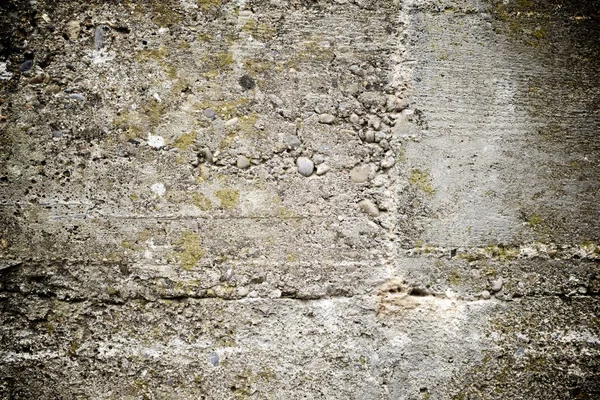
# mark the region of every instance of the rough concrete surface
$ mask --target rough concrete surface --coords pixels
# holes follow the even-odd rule
[[[0,399],[599,399],[600,388],[600,2],[555,0],[333,0],[260,1],[196,0],[30,1],[4,0],[0,8]]]

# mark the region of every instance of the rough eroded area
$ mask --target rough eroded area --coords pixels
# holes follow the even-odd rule
[[[0,399],[596,399],[600,397],[600,138],[600,4],[596,1],[522,0],[349,0],[245,1],[212,0],[32,1],[8,0],[0,6]]]

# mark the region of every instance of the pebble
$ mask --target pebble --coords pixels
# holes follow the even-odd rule
[[[369,119],[368,123],[373,129],[377,130],[377,131],[381,129],[381,123],[378,117],[374,116],[370,116]]]
[[[46,93],[51,94],[56,94],[60,92],[61,90],[59,86],[57,85],[51,85],[47,87],[46,92]]]
[[[314,165],[313,161],[306,157],[298,157],[297,162],[298,172],[302,175],[306,177],[308,177],[313,173],[314,169]]]
[[[82,94],[78,93],[74,93],[69,95],[69,98],[82,101],[85,101],[85,96]]]
[[[335,118],[332,114],[321,114],[319,117],[319,122],[325,124],[331,124],[334,122]]]
[[[228,127],[234,126],[238,124],[239,120],[238,116],[233,118],[225,122],[225,126]]]
[[[208,361],[211,365],[216,366],[220,365],[219,364],[220,359],[218,354],[215,352],[211,352],[208,357]]]
[[[288,149],[293,150],[301,146],[301,142],[298,137],[293,135],[289,135],[289,136],[284,137],[283,142]]]
[[[245,287],[239,287],[237,291],[239,296],[242,297],[246,297],[249,293],[249,289]]]
[[[45,78],[46,77],[42,74],[40,74],[32,78],[27,82],[30,84],[38,84],[43,82]]]
[[[371,174],[372,168],[370,165],[367,164],[363,165],[357,166],[352,169],[350,173],[350,178],[353,182],[358,183],[363,183],[368,181]]]
[[[97,26],[95,30],[95,38],[94,36],[95,42],[95,46],[96,50],[100,50],[102,48],[103,44],[103,29],[101,26]]]
[[[164,147],[165,143],[164,138],[160,136],[150,135],[149,133],[147,141],[149,146],[153,147],[158,149]]]
[[[210,149],[206,148],[204,148],[198,153],[198,157],[199,157],[201,162],[213,163],[213,155]]]
[[[396,161],[395,158],[391,157],[389,157],[384,159],[383,159],[380,164],[383,169],[388,169],[394,166]]]
[[[78,40],[81,29],[78,21],[73,20],[67,23],[66,28],[68,37],[73,41]]]
[[[283,106],[284,104],[284,103],[280,98],[275,95],[272,94],[268,96],[268,97],[270,101],[274,106],[279,108]]]
[[[210,119],[215,119],[217,115],[217,114],[215,110],[211,108],[208,108],[203,111],[204,116]]]
[[[242,155],[239,155],[237,159],[237,167],[241,169],[246,169],[250,167],[251,165],[251,164],[248,158]]]
[[[19,70],[22,72],[26,72],[30,70],[33,66],[33,60],[30,59],[25,61],[19,66]]]
[[[387,182],[387,178],[385,175],[381,174],[379,175],[377,175],[373,180],[373,185],[376,187],[380,187],[384,186]]]
[[[352,113],[349,118],[350,122],[354,124],[358,124],[360,122],[360,118],[357,114],[353,113]]]
[[[365,142],[370,143],[376,142],[375,141],[375,132],[371,130],[367,130],[369,131],[365,132]]]
[[[491,287],[492,292],[499,292],[502,288],[504,283],[502,277],[499,277],[499,278],[493,281],[492,282],[492,289]]]
[[[380,215],[380,212],[376,205],[371,201],[369,200],[362,200],[359,204],[361,210],[365,213],[373,217],[376,217]]]
[[[324,156],[319,154],[317,154],[313,156],[312,159],[315,165],[319,165],[323,163],[325,160]]]
[[[489,291],[485,290],[480,293],[480,297],[485,300],[487,300],[491,298],[491,295]]]
[[[364,72],[358,65],[354,64],[349,67],[350,72],[355,75],[360,76],[364,76]]]
[[[164,184],[162,183],[156,183],[152,185],[151,185],[150,189],[157,195],[162,197],[166,192],[166,188]]]
[[[320,175],[324,175],[326,173],[330,170],[330,167],[326,164],[323,163],[323,164],[318,165],[316,170],[316,174],[320,176]]]

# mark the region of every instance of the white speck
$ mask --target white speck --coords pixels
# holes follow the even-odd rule
[[[163,196],[166,192],[166,188],[163,183],[156,183],[151,186],[152,193],[153,192],[159,196]]]
[[[155,100],[159,103],[163,102],[162,101],[159,95],[157,94],[159,93],[154,93],[153,96]]]
[[[149,133],[148,138],[148,145],[155,148],[160,148],[164,147],[165,143],[164,138],[160,136],[150,135]]]
[[[90,56],[94,65],[98,65],[103,64],[112,60],[116,58],[116,53],[113,51],[109,51],[107,52],[103,50],[93,50]]]
[[[13,74],[12,72],[7,71],[7,63],[5,62],[1,62],[0,65],[0,79],[3,80],[7,80],[11,78]]]
[[[164,27],[160,27],[162,28],[159,28],[158,33],[161,35],[166,33],[169,32],[169,28]]]

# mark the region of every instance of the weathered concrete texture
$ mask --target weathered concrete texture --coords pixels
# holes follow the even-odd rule
[[[0,122],[0,399],[592,399],[600,397],[599,245],[600,63],[599,2],[529,1],[237,1],[206,0],[57,2],[40,0],[34,3],[14,1],[0,5]]]

